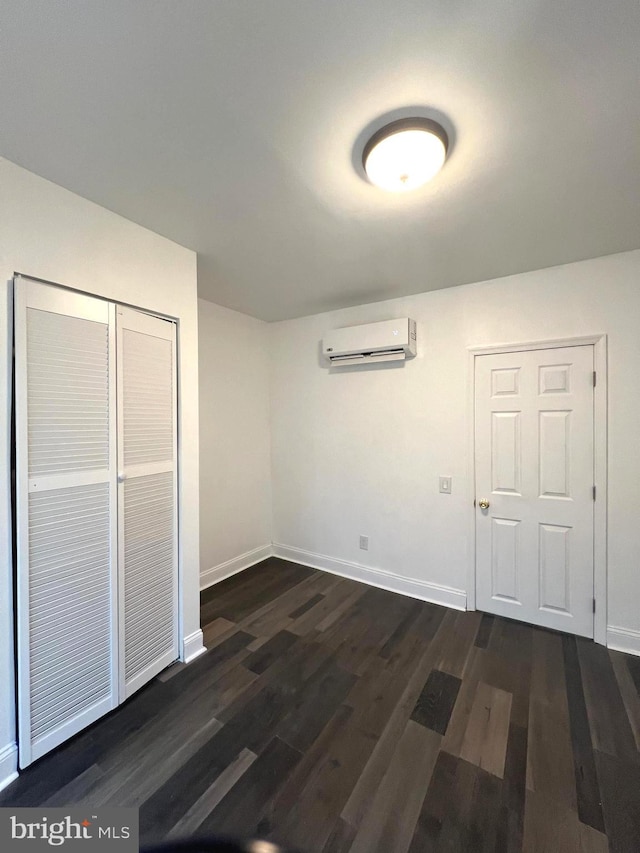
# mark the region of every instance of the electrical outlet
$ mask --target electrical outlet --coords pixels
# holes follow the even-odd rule
[[[363,550],[368,550],[369,546],[369,537],[365,535],[360,535],[359,540],[359,548]]]
[[[440,493],[449,494],[451,493],[452,485],[452,478],[448,476],[441,476],[439,479],[439,489]]]

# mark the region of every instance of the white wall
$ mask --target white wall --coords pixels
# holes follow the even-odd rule
[[[202,642],[199,631],[198,422],[198,351],[196,254],[28,172],[0,158],[0,408],[0,522],[2,535],[0,573],[0,786],[16,756],[12,749],[15,738],[11,612],[11,557],[9,535],[9,500],[8,363],[9,298],[10,280],[16,271],[177,318],[179,322],[180,358],[179,374],[181,402],[179,410],[182,526],[180,548],[183,581],[182,636],[192,638],[187,649],[193,653]]]
[[[200,534],[201,584],[207,586],[269,555],[272,522],[269,404],[269,385],[267,323],[200,299],[199,306],[200,407],[200,484],[201,530]]]
[[[467,347],[602,333],[609,335],[609,439],[608,624],[629,631],[629,643],[640,648],[640,579],[640,456],[637,445],[640,438],[640,250],[477,284],[433,292],[270,325],[272,398],[271,405],[274,515],[273,542],[293,550],[281,552],[304,560],[301,551],[387,571],[448,589],[434,591],[450,603],[464,604],[468,550],[468,460]],[[319,342],[327,329],[406,315],[418,320],[419,356],[401,368],[352,369],[330,372],[319,364]],[[438,475],[453,476],[452,495],[438,494]],[[370,535],[370,551],[358,550],[358,534]]]

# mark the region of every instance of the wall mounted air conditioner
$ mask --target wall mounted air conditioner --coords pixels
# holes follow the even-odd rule
[[[403,360],[416,356],[416,322],[408,318],[401,318],[333,330],[326,334],[322,343],[323,354],[329,365],[337,367],[359,364],[368,364]]]

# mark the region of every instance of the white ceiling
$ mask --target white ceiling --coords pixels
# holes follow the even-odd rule
[[[199,252],[200,296],[269,321],[515,273],[640,247],[640,2],[631,0],[293,0],[0,0],[0,155]],[[354,166],[365,140],[364,129],[412,112],[442,116],[455,141],[445,168],[432,183],[412,194],[393,196],[368,185]]]

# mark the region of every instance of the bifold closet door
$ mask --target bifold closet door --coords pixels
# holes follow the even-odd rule
[[[177,508],[176,328],[174,323],[130,309],[117,306],[118,478],[118,518],[120,653],[120,699],[124,700],[178,657]]]
[[[115,338],[115,307],[103,301],[17,276],[15,284],[16,435],[17,556],[18,562],[17,616],[20,765],[24,767],[118,705],[116,600],[117,542],[115,473],[116,457]]]

